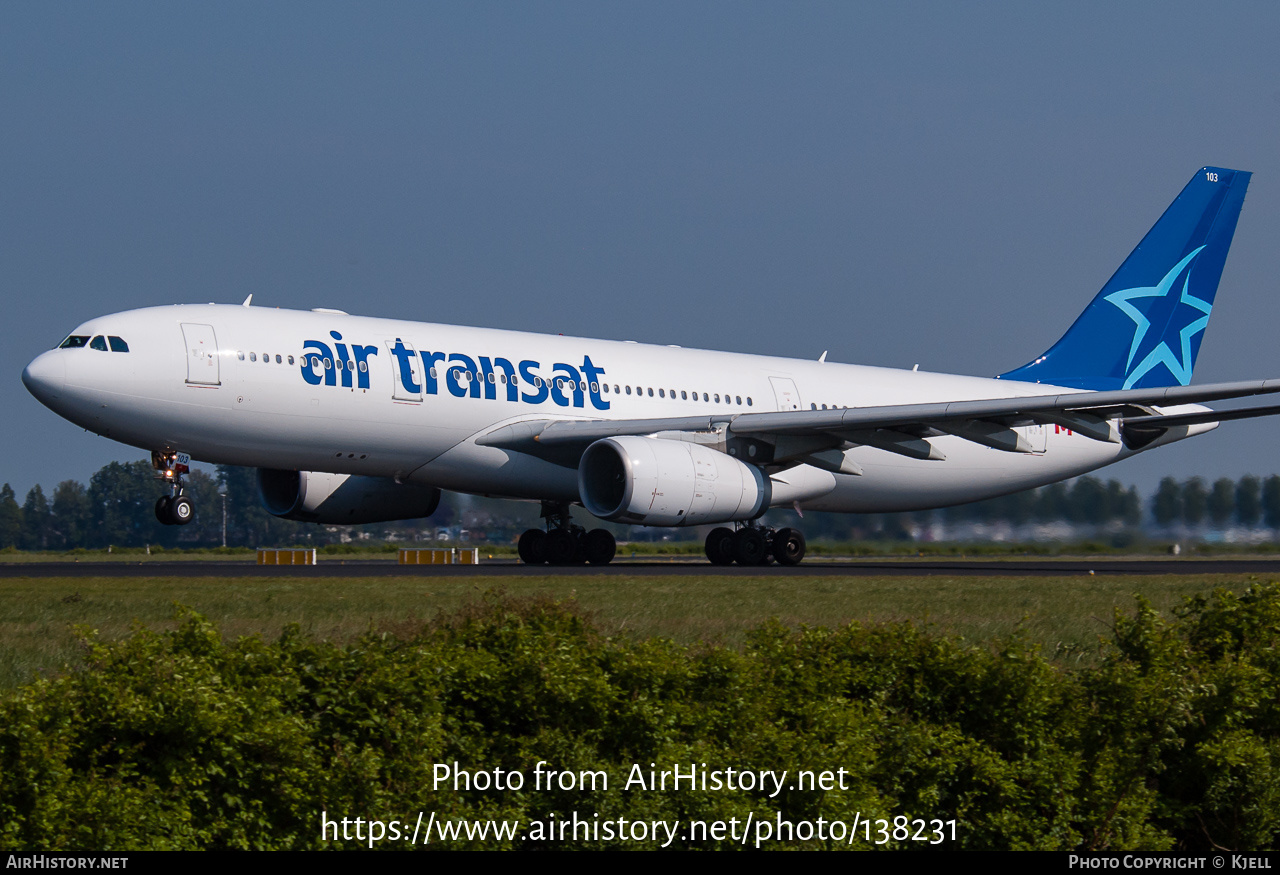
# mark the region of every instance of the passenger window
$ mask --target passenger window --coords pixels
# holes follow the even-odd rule
[[[681,400],[687,400],[687,391],[685,390],[681,390]]]
[[[287,358],[287,363],[290,365],[294,365],[295,361],[294,356],[290,355]]]
[[[256,352],[250,352],[250,361],[252,362],[256,362],[257,360],[257,356]]]
[[[741,396],[735,396],[735,403],[740,406],[741,406],[742,402]]]
[[[602,384],[602,390],[603,394],[608,394],[609,392],[609,385],[607,384]]]
[[[245,355],[243,351],[237,351],[237,356],[238,360],[243,361],[245,360]]]
[[[281,355],[276,353],[275,358],[276,363],[280,364],[284,362]]]
[[[664,390],[660,388],[659,391],[659,397],[664,399],[665,395],[665,390]]]
[[[752,406],[752,400],[751,396],[747,396],[747,406]]]
[[[126,342],[121,338],[117,336],[107,336],[111,351],[116,352],[129,352],[129,348]]]
[[[67,349],[72,348],[84,348],[89,342],[89,336],[74,336],[69,336],[57,347]]]
[[[630,385],[629,384],[626,388],[626,392],[627,396],[632,394],[632,389]]]
[[[715,403],[719,403],[720,401],[720,397],[718,393],[714,395],[714,399]]]
[[[101,351],[107,351],[107,347],[106,342],[103,336],[99,335],[94,337],[90,343],[90,348]]]
[[[648,388],[648,395],[649,397],[653,397],[654,393],[652,387]]]
[[[703,392],[702,399],[705,403],[709,401],[708,393]]]

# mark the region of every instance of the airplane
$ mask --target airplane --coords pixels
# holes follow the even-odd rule
[[[580,505],[599,519],[642,526],[713,526],[704,549],[713,564],[797,565],[807,552],[802,532],[759,522],[768,509],[889,513],[959,504],[1053,483],[1215,428],[1221,421],[1280,413],[1280,405],[1214,411],[1205,402],[1280,392],[1280,379],[1190,386],[1194,366],[1251,173],[1205,166],[1194,177],[1058,342],[1028,363],[991,378],[805,360],[355,316],[335,309],[292,311],[242,304],[187,304],[140,309],[91,319],[29,364],[21,376],[29,391],[53,412],[99,435],[146,450],[168,487],[155,512],[164,524],[186,524],[196,512],[182,482],[192,460],[257,468],[262,502],[276,516],[325,524],[355,524],[426,517],[436,509],[442,490],[540,502],[545,525],[519,537],[519,557],[528,564],[609,563],[617,551],[613,535],[603,527],[588,531],[571,521],[570,506]]]

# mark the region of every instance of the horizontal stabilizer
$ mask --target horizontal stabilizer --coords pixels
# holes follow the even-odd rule
[[[1162,428],[1209,423],[1213,423],[1268,416],[1280,414],[1280,404],[1258,407],[1223,410],[1213,410],[1176,414],[1155,414],[1123,418],[1122,424],[1125,428],[1136,427],[1158,427]]]

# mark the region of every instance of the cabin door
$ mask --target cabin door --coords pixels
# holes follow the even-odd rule
[[[187,365],[187,377],[185,381],[189,384],[215,386],[220,385],[219,357],[213,326],[205,324],[182,323],[181,327],[185,341]]]

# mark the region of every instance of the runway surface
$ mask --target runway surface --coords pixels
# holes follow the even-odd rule
[[[194,561],[0,563],[0,578],[105,577],[131,578],[150,577],[250,578],[255,577],[457,577],[490,576],[510,577],[598,575],[611,576],[710,576],[741,577],[772,576],[807,577],[856,576],[1028,576],[1208,574],[1253,574],[1280,577],[1280,558],[1168,559],[1133,558],[1129,559],[940,559],[808,560],[798,567],[763,566],[759,567],[714,566],[703,560],[683,557],[679,560],[619,560],[607,566],[527,566],[511,560],[494,560],[473,566],[402,566],[390,561],[360,561],[322,558],[316,566],[261,566],[248,562]]]

